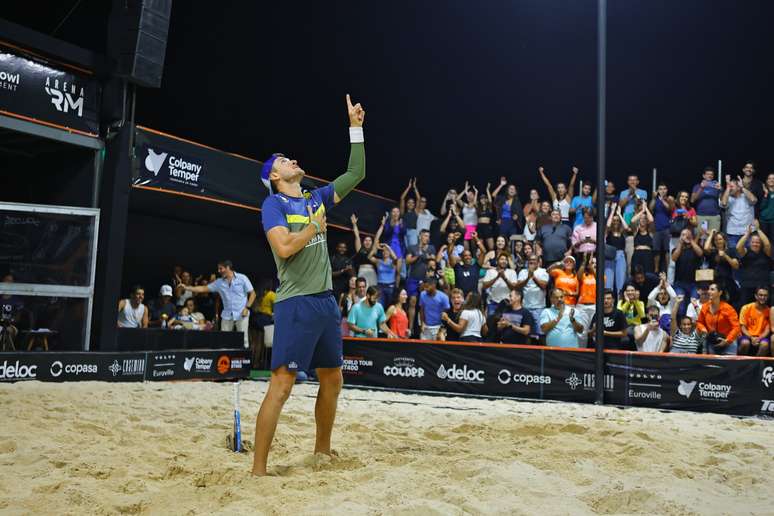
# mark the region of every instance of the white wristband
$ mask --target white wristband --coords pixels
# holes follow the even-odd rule
[[[364,143],[364,135],[362,127],[349,127],[350,143]]]

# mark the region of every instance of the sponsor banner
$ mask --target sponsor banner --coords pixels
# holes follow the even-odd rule
[[[359,341],[355,339],[344,339],[344,382],[353,385],[366,385],[391,388],[540,399],[551,399],[571,401],[593,401],[593,354],[587,353],[525,348],[488,348],[400,341]]]
[[[268,193],[260,179],[262,163],[166,136],[141,128],[136,128],[135,155],[133,174],[133,185],[139,187],[152,187],[199,195],[224,201],[259,208]],[[353,190],[335,209],[327,213],[327,222],[348,228],[352,227],[350,217],[353,212],[358,214],[360,227],[368,231],[377,228],[383,215],[393,207],[394,202]],[[301,182],[304,189],[311,190],[324,186],[328,183],[308,176]],[[345,131],[341,137],[346,137]]]
[[[145,378],[146,353],[110,353],[88,352],[70,352],[64,353],[46,352],[16,353],[0,353],[0,382],[10,382],[31,380],[61,382],[70,381],[141,381]]]
[[[225,379],[248,378],[250,370],[249,350],[183,350],[179,351],[107,353],[97,352],[66,352],[0,353],[0,382],[11,382],[31,380],[60,382],[69,381],[122,381],[209,379]]]
[[[760,393],[760,403],[757,412],[761,416],[774,417],[774,361],[762,361],[760,364],[760,370],[756,377],[757,383],[757,387]]]
[[[348,338],[344,340],[344,379],[346,384],[414,390],[593,403],[595,399],[595,353],[537,348],[508,348],[446,344],[432,344],[398,340],[366,341]],[[774,364],[770,361],[652,355],[606,353],[606,368],[603,380],[605,402],[625,406],[641,406],[666,409],[746,415],[765,415],[774,417]]]
[[[618,386],[605,400],[620,405],[647,406],[659,408],[746,415],[752,415],[761,409],[761,394],[759,386],[760,369],[766,362],[755,360],[725,360],[721,358],[709,358],[628,354],[606,354],[606,371],[613,375]]]
[[[17,50],[0,45],[0,109],[66,127],[95,134],[99,133],[98,111],[100,90],[99,83],[91,76],[57,68],[45,61],[32,56],[21,56]]]
[[[139,176],[134,180],[134,184],[141,185],[152,185],[174,190],[194,191],[202,193],[213,190],[213,185],[208,184],[208,175],[213,167],[204,159],[184,154],[165,146],[140,144],[138,157],[142,158],[139,168]]]
[[[177,350],[169,351],[148,352],[148,371],[145,379],[152,381],[198,379],[224,379],[243,378],[249,376],[251,364],[249,350]]]

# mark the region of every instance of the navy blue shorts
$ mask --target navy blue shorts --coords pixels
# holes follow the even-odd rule
[[[341,367],[343,363],[343,350],[341,328],[341,313],[333,296],[330,292],[292,297],[274,304],[274,333],[271,366],[272,371],[284,365],[291,371],[301,370],[306,371],[317,368],[332,368]]]

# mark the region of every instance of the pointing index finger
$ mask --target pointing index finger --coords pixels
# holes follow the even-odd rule
[[[346,98],[347,106],[349,110],[352,110],[354,107],[351,101],[350,95],[348,94],[346,94]]]

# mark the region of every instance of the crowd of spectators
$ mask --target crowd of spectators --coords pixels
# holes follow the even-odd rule
[[[156,297],[145,303],[145,289],[138,285],[132,288],[129,298],[119,300],[117,320],[118,327],[129,328],[155,328],[167,330],[238,331],[244,335],[244,347],[256,351],[262,341],[262,332],[264,327],[273,323],[273,307],[276,296],[273,287],[273,279],[261,279],[257,293],[247,276],[236,271],[230,260],[223,260],[217,264],[217,272],[195,277],[181,265],[174,266],[169,282],[161,286]]]
[[[334,291],[342,312],[342,331],[353,336],[543,344],[564,347],[592,347],[598,320],[603,322],[606,348],[661,352],[771,355],[769,340],[772,323],[769,305],[772,233],[774,229],[774,174],[769,174],[764,183],[755,178],[755,165],[748,161],[737,175],[726,175],[723,182],[716,179],[713,167],[706,167],[691,190],[672,192],[665,182],[655,185],[652,193],[641,188],[639,176],[631,174],[620,191],[608,180],[604,192],[604,265],[604,306],[601,318],[596,313],[597,194],[588,182],[578,181],[579,169],[572,167],[568,181],[553,183],[542,166],[536,172],[545,190],[531,189],[523,205],[516,186],[502,176],[494,189],[489,182],[481,190],[467,182],[461,190],[449,189],[434,215],[413,177],[400,196],[400,201],[375,228],[359,228],[357,215],[351,217],[355,251],[351,253],[346,242],[337,242],[331,259]]]

